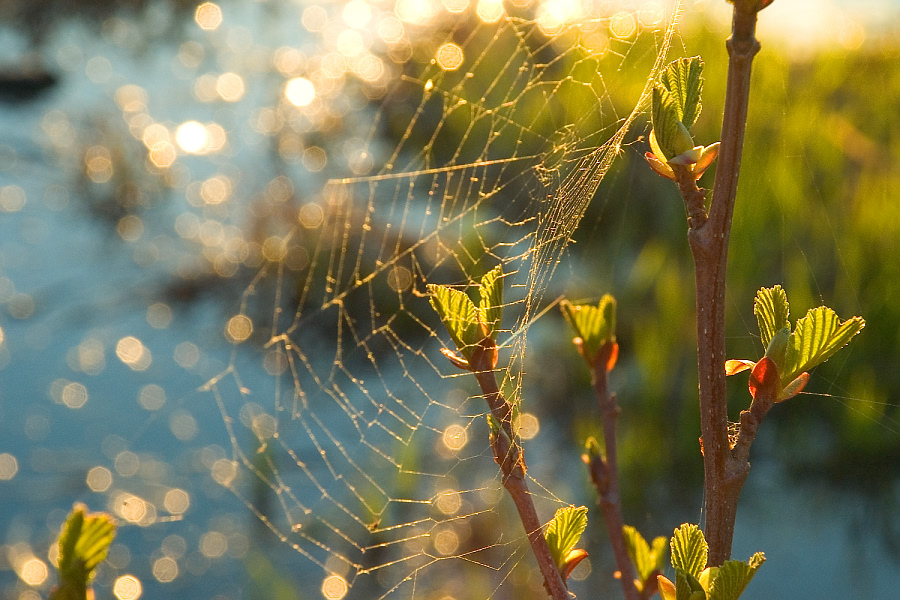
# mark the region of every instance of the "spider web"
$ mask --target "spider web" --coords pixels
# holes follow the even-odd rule
[[[481,3],[448,20],[413,47],[414,58],[373,114],[366,144],[351,152],[352,177],[331,180],[296,213],[299,224],[284,240],[279,257],[303,256],[303,268],[292,268],[290,260],[270,260],[244,292],[239,312],[227,322],[226,335],[236,342],[260,338],[263,352],[237,345],[227,368],[203,387],[215,399],[232,445],[230,457],[214,464],[212,477],[240,497],[267,528],[302,557],[295,568],[326,597],[493,597],[501,589],[530,595],[539,591],[522,525],[511,518],[487,441],[486,406],[471,378],[455,369],[437,350],[453,346],[427,301],[427,282],[468,288],[495,265],[503,265],[505,298],[500,377],[509,398],[518,403],[525,395],[525,331],[544,308],[554,271],[569,240],[647,98],[648,87],[667,58],[678,6],[667,19],[627,3],[600,3],[589,12],[560,16],[549,3],[536,8]],[[540,515],[546,520],[566,501],[532,480]],[[532,438],[538,425],[524,401],[518,426],[524,439]],[[619,89],[638,72],[644,89]]]

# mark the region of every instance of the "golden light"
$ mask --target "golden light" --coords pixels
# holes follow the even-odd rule
[[[633,12],[621,11],[611,17],[609,26],[609,30],[614,37],[621,39],[625,39],[634,35],[637,30],[637,21]]]
[[[486,23],[495,23],[503,17],[504,11],[501,0],[478,0],[476,9],[476,13],[481,20]]]
[[[75,409],[79,409],[85,405],[88,399],[89,394],[86,388],[83,384],[75,382],[69,382],[63,387],[60,398],[62,403],[69,408]]]
[[[156,329],[163,329],[168,327],[172,321],[173,315],[171,307],[163,302],[158,302],[149,306],[146,313],[146,319],[149,325]]]
[[[469,4],[469,0],[442,0],[442,4],[447,11],[452,14],[458,14],[464,12],[468,8]]]
[[[17,474],[18,468],[18,463],[16,458],[14,455],[7,453],[2,453],[0,456],[0,480],[7,481],[13,478]]]
[[[348,26],[359,29],[365,28],[368,24],[372,17],[372,10],[368,3],[364,0],[350,0],[344,7],[342,14],[343,20]]]
[[[194,17],[195,21],[201,29],[208,30],[214,30],[220,26],[223,20],[221,9],[217,4],[210,2],[205,2],[197,6]]]
[[[227,538],[221,533],[217,531],[209,531],[201,536],[199,543],[199,549],[202,554],[208,558],[218,558],[224,555],[228,547]]]
[[[264,241],[262,245],[262,252],[265,259],[271,262],[278,262],[283,261],[287,253],[287,247],[284,239],[278,236],[269,236]]]
[[[303,205],[298,212],[298,220],[302,226],[309,229],[313,229],[318,227],[324,222],[324,212],[321,206],[315,202],[310,202]]]
[[[225,332],[226,338],[233,343],[240,343],[246,341],[252,333],[253,329],[252,321],[245,315],[239,314],[230,318],[226,325]]]
[[[167,400],[165,390],[160,386],[156,384],[147,384],[140,389],[138,401],[143,409],[150,411],[158,410],[164,406]]]
[[[183,123],[178,126],[176,130],[175,137],[176,142],[181,149],[190,154],[201,154],[206,148],[209,141],[207,131],[205,126],[197,121],[191,120]]]
[[[116,90],[114,97],[116,104],[125,112],[138,112],[146,109],[147,95],[146,91],[137,85],[129,84],[122,86]]]
[[[436,60],[439,67],[446,71],[453,71],[458,69],[462,64],[464,58],[462,48],[454,43],[445,43],[439,47],[436,56]]]
[[[324,579],[321,588],[321,592],[324,598],[328,600],[340,600],[345,597],[349,589],[346,579],[338,575],[330,575]]]
[[[152,357],[150,352],[139,339],[133,336],[127,336],[120,339],[116,346],[116,355],[121,361],[135,371],[143,371],[149,368],[152,361]]]
[[[454,424],[446,428],[442,436],[442,442],[446,448],[452,451],[457,451],[463,448],[468,442],[466,429],[459,425]]]
[[[152,571],[155,578],[162,583],[168,583],[174,581],[177,577],[179,573],[178,563],[173,558],[165,556],[156,560],[153,564]]]
[[[298,107],[302,107],[310,105],[315,98],[316,94],[314,85],[311,81],[303,77],[296,77],[287,81],[284,88],[284,96],[291,104]]]
[[[305,149],[302,156],[302,163],[305,168],[311,172],[318,172],[323,170],[327,163],[327,155],[324,149],[317,146],[312,146]]]
[[[412,273],[405,267],[393,267],[388,273],[387,280],[388,285],[393,291],[400,292],[404,291],[410,287],[412,283]]]
[[[526,440],[533,439],[539,433],[540,427],[539,419],[531,413],[522,413],[519,417],[517,425],[519,437]]]
[[[112,486],[113,478],[111,471],[107,468],[102,466],[95,466],[88,471],[86,478],[86,485],[94,492],[101,493],[106,491]]]
[[[236,102],[242,98],[245,92],[245,84],[243,78],[238,74],[231,72],[222,73],[217,79],[216,84],[216,91],[219,96],[227,102]]]
[[[49,570],[47,564],[43,561],[36,557],[32,557],[25,560],[18,566],[17,571],[18,576],[28,585],[36,587],[42,585],[47,579],[49,575]]]
[[[229,487],[237,476],[237,464],[233,461],[223,458],[222,458],[215,461],[211,468],[211,475],[215,481],[224,487]]]
[[[435,16],[438,12],[438,8],[433,0],[398,0],[395,4],[394,11],[397,17],[404,22],[419,25],[424,24]]]
[[[462,500],[459,492],[452,490],[445,490],[437,495],[435,502],[436,508],[442,513],[446,515],[453,515],[461,508]]]
[[[142,586],[139,579],[132,575],[128,574],[117,577],[115,581],[113,587],[114,596],[119,600],[137,600],[142,594]]]
[[[434,537],[434,547],[438,554],[445,556],[452,555],[458,550],[459,544],[459,538],[457,533],[452,529],[444,529],[436,534]]]
[[[221,175],[217,175],[209,178],[202,183],[200,187],[200,196],[207,205],[216,205],[225,202],[230,196],[232,192],[232,184],[230,178]]]
[[[155,508],[144,500],[132,494],[126,493],[119,493],[110,502],[113,512],[123,519],[131,523],[144,525],[152,523],[155,519]]]
[[[96,183],[104,183],[110,180],[113,175],[113,166],[109,150],[104,146],[97,145],[89,148],[86,152],[84,157],[84,161],[86,173],[91,180]]]
[[[161,168],[168,168],[176,161],[176,152],[174,146],[168,142],[162,142],[150,148],[149,153],[149,159],[154,166]]]
[[[17,212],[24,208],[27,201],[27,197],[24,190],[20,187],[15,185],[0,186],[0,210],[7,212]]]

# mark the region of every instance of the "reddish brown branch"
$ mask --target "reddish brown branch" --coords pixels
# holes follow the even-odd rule
[[[523,452],[512,429],[512,411],[497,384],[493,369],[496,364],[497,348],[493,339],[485,338],[474,350],[469,362],[494,418],[500,425],[500,431],[491,437],[492,451],[496,461],[501,468],[503,485],[514,502],[545,583],[545,588],[553,600],[568,600],[570,595],[545,540],[543,529],[526,482],[526,468]]]
[[[597,456],[591,457],[589,465],[592,480],[599,496],[598,503],[604,516],[608,534],[619,574],[624,595],[627,600],[640,600],[641,596],[634,583],[634,573],[623,531],[624,521],[622,516],[617,464],[616,421],[621,408],[617,405],[615,394],[609,394],[607,364],[615,342],[608,342],[600,350],[591,365],[592,383],[597,400],[604,433],[605,457]]]
[[[725,356],[725,280],[728,246],[746,121],[752,61],[759,48],[755,35],[756,11],[742,12],[740,2],[735,3],[732,34],[726,42],[729,55],[729,67],[720,147],[714,189],[707,222],[700,224],[692,223],[688,236],[695,264],[700,422],[702,435],[705,478],[705,511],[706,538],[709,544],[708,565],[720,565],[730,557],[738,497],[746,475],[729,472],[730,451],[727,432],[727,408],[724,366]]]

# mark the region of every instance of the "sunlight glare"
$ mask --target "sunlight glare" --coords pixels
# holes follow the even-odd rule
[[[117,600],[138,600],[142,594],[142,586],[139,579],[133,575],[127,574],[116,578],[113,588],[113,592]]]
[[[315,98],[316,94],[314,85],[311,81],[303,77],[296,77],[287,81],[284,87],[284,95],[288,102],[297,107],[304,107],[310,105]]]
[[[223,20],[221,9],[217,4],[210,2],[205,2],[197,6],[194,17],[195,21],[200,28],[204,30],[215,30],[220,26]]]
[[[338,575],[330,575],[324,579],[321,588],[321,592],[324,598],[328,600],[340,600],[344,598],[348,591],[348,583],[344,578]]]
[[[368,3],[364,0],[350,0],[344,7],[342,14],[343,20],[349,26],[358,29],[363,29],[368,25],[372,17],[372,10]]]
[[[195,120],[191,120],[182,123],[177,127],[175,136],[176,142],[181,149],[190,154],[199,154],[203,152],[209,142],[206,127],[202,124]]]
[[[452,451],[457,451],[463,448],[468,442],[466,429],[459,425],[454,424],[445,429],[442,438],[442,442],[446,448]]]
[[[449,71],[457,70],[462,64],[464,56],[462,48],[454,43],[446,43],[438,48],[436,55],[436,60],[438,65],[442,70]]]
[[[637,30],[637,22],[634,13],[626,11],[620,11],[611,18],[609,26],[610,33],[615,37],[621,39],[625,39],[629,38],[635,34]]]
[[[504,8],[501,0],[478,0],[476,12],[481,21],[488,24],[497,22],[504,16]]]

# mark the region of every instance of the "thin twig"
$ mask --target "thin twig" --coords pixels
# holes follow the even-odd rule
[[[500,425],[501,431],[491,437],[492,451],[496,461],[501,467],[503,485],[515,504],[545,583],[545,588],[553,600],[567,600],[571,597],[546,543],[542,524],[539,518],[526,482],[526,466],[522,449],[512,429],[510,406],[499,389],[493,370],[496,363],[497,348],[493,338],[487,337],[473,351],[469,363],[494,417]]]
[[[641,596],[634,583],[634,574],[623,531],[624,521],[622,516],[617,464],[616,423],[620,409],[617,404],[615,394],[610,394],[608,389],[607,364],[613,343],[606,343],[591,364],[592,383],[597,400],[604,433],[605,457],[597,456],[593,457],[589,466],[592,480],[599,496],[599,505],[604,515],[608,534],[626,600],[640,600]]]

